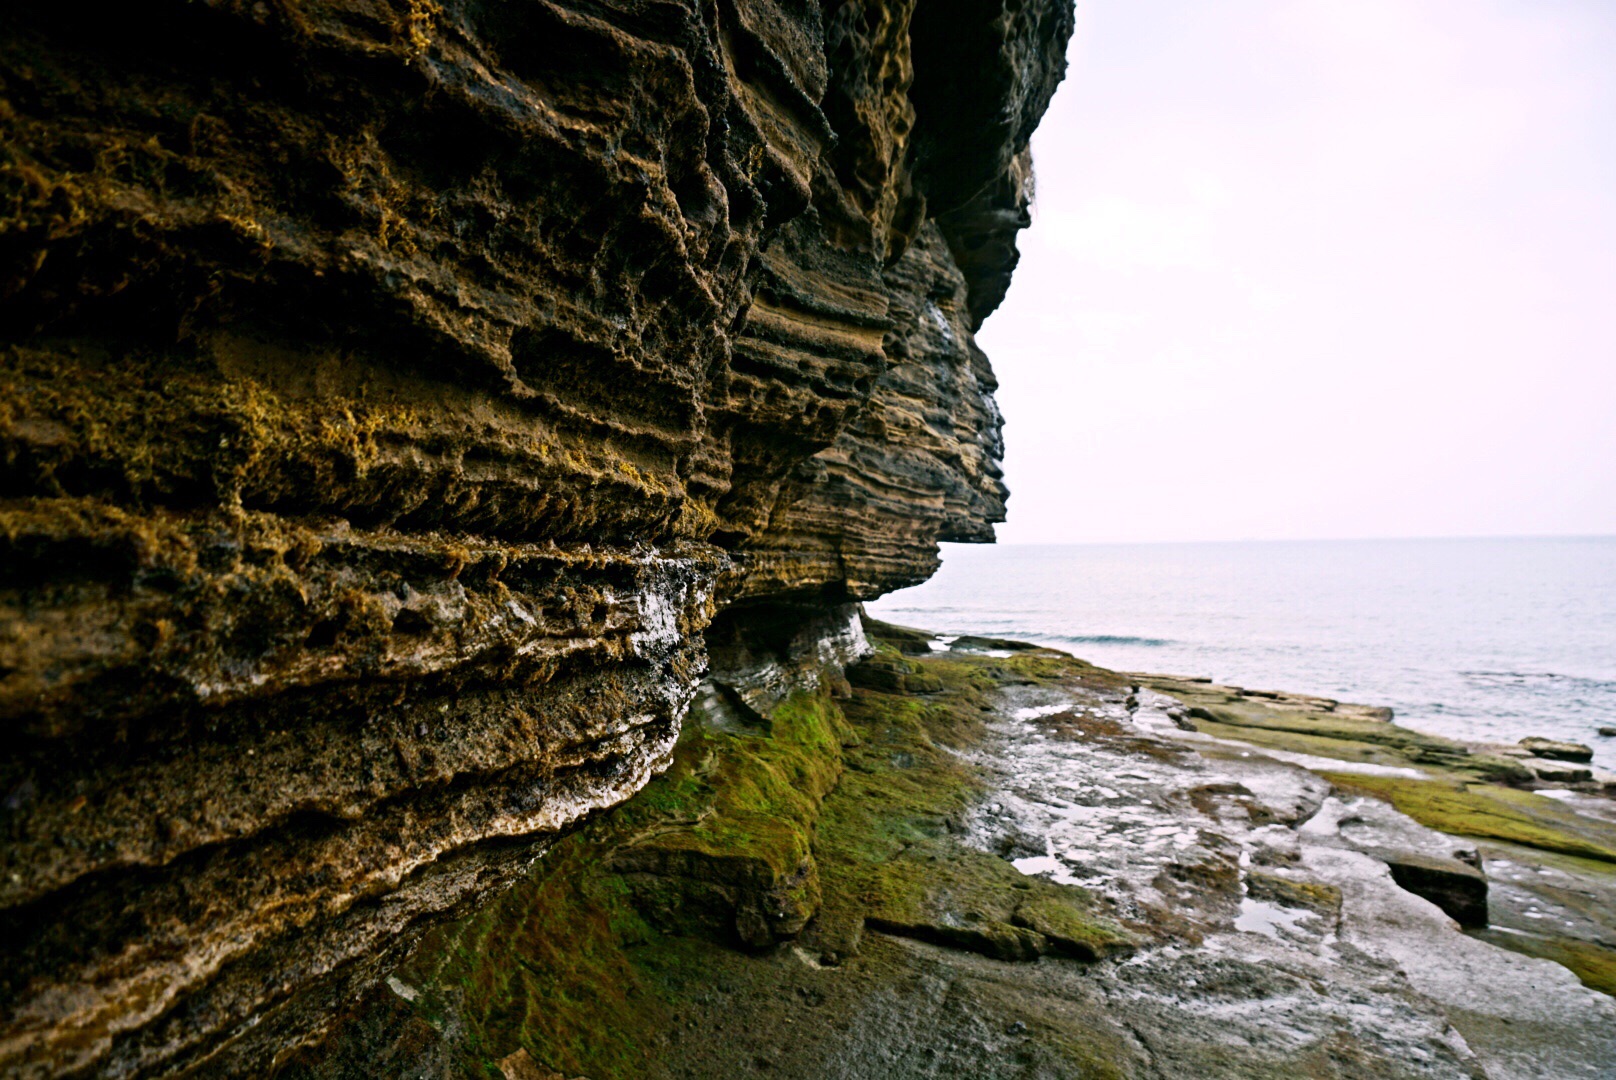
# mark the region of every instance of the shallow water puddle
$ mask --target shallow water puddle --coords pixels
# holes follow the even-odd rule
[[[1234,922],[1235,930],[1262,934],[1276,940],[1281,940],[1279,931],[1283,929],[1295,935],[1303,932],[1298,925],[1312,913],[1302,909],[1289,908],[1248,897],[1241,898],[1240,913]]]
[[[1064,865],[1057,857],[1047,856],[1028,857],[1012,860],[1012,865],[1023,874],[1028,876],[1047,875],[1057,877],[1064,873]]]
[[[1074,703],[1070,701],[1065,701],[1052,704],[1019,708],[1012,713],[1012,718],[1017,721],[1025,722],[1069,711],[1073,708]]]

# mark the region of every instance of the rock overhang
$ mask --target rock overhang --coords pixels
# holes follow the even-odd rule
[[[173,6],[165,15],[27,3],[7,10],[0,68],[6,111],[0,529],[0,707],[8,721],[4,768],[7,955],[0,1059],[30,1075],[260,1069],[431,924],[504,886],[577,820],[632,793],[664,761],[707,663],[704,628],[727,608],[725,639],[798,611],[805,621],[930,575],[939,539],[988,541],[1005,502],[993,374],[971,334],[1003,293],[1028,200],[1026,140],[1062,72],[1069,4],[951,3],[966,39],[950,39],[912,2],[617,5],[310,1]],[[966,106],[1005,124],[950,122]]]

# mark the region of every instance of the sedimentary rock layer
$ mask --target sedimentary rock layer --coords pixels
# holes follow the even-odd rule
[[[436,920],[499,889],[582,816],[625,798],[662,764],[706,665],[705,627],[718,614],[720,648],[744,654],[771,625],[822,625],[839,656],[831,608],[925,578],[940,539],[985,540],[1004,511],[992,374],[971,333],[1003,294],[1030,191],[1027,140],[1059,77],[1072,15],[1064,1],[569,0],[227,0],[114,7],[27,1],[0,11],[0,807],[1,817],[0,1071],[28,1075],[263,1069]]]
[[[568,824],[635,791],[665,759],[701,668],[700,629],[713,609],[721,559],[706,547],[584,553],[547,547],[370,533],[245,513],[141,518],[114,510],[83,518],[45,501],[7,515],[4,665],[14,725],[5,771],[10,831],[0,867],[7,936],[5,987],[13,1003],[5,1050],[23,1061],[127,1071],[205,1046],[217,1034],[326,979],[336,994],[423,919],[451,911],[523,868]],[[38,579],[51,581],[49,618],[40,618]],[[72,575],[50,572],[73,549]]]
[[[769,529],[744,544],[749,570],[744,589],[748,595],[807,594],[834,602],[871,599],[891,589],[924,582],[938,567],[935,541],[992,542],[992,522],[1003,520],[1006,492],[999,467],[1001,419],[991,393],[996,385],[985,356],[974,344],[968,307],[968,287],[935,224],[929,222],[903,256],[884,274],[893,326],[883,345],[888,364],[864,409],[851,419],[830,447],[797,466],[786,478]]]

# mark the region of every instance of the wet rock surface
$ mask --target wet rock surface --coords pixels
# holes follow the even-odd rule
[[[692,825],[741,852],[774,842],[712,799],[786,745],[803,746],[804,698],[771,713],[773,729],[680,744],[679,765],[601,829],[568,839],[494,910],[431,939],[396,976],[414,997],[407,1010],[375,1002],[297,1066],[296,1076],[343,1075],[332,1062],[400,1046],[408,1017],[438,1034],[430,1053],[472,1075],[520,1049],[566,1076],[994,1077],[1600,1077],[1616,1068],[1616,999],[1597,989],[1600,959],[1610,957],[1613,874],[1601,860],[1428,828],[1350,779],[1414,782],[1402,766],[1334,760],[1328,777],[1248,742],[1184,730],[1172,716],[1185,702],[1046,649],[916,649],[915,633],[869,624],[873,670],[928,675],[937,686],[921,694],[852,671],[850,698],[823,683],[814,715],[838,734],[811,752],[839,771],[803,832],[818,887],[809,919],[762,949],[722,919],[704,922],[702,912],[729,911],[702,882],[723,883],[724,861],[690,865],[677,887],[638,892],[601,873],[602,851],[631,849]],[[1492,928],[1468,933],[1438,905],[1399,884],[1393,863],[1488,879]],[[379,1040],[374,1017],[391,1011],[394,1035]],[[1595,796],[1568,792],[1597,820]],[[1565,799],[1528,795],[1563,812]],[[579,973],[568,980],[562,949]]]
[[[1026,856],[1017,865],[1107,893],[1145,918],[1183,920],[1186,930],[1214,947],[1229,933],[1267,937],[1272,960],[1292,951],[1326,967],[1316,976],[1340,990],[1364,980],[1371,987],[1386,977],[1385,964],[1448,1016],[1476,1058],[1463,1067],[1485,1070],[1485,1075],[1593,1076],[1610,1067],[1616,1044],[1599,1032],[1612,1003],[1578,985],[1571,972],[1529,968],[1517,955],[1486,954],[1438,909],[1450,906],[1472,926],[1485,921],[1485,878],[1454,851],[1476,859],[1473,844],[1423,827],[1374,799],[1345,797],[1313,772],[1272,759],[1249,745],[1185,737],[1168,713],[1173,703],[1144,689],[1130,717],[1123,700],[1109,703],[1112,747],[1090,740],[1073,744],[1057,738],[1063,702],[1017,688],[1007,692],[1023,727],[1007,797],[986,810],[981,825],[989,837],[1009,819],[1018,835],[1047,837],[1048,853]],[[1196,747],[1191,756],[1138,753],[1126,764],[1113,755],[1142,729],[1163,735],[1165,746]],[[1091,731],[1101,730],[1105,711],[1072,703]],[[1483,963],[1496,996],[1467,983]],[[1604,873],[1595,871],[1583,884],[1608,890]],[[1542,1026],[1555,1014],[1566,1024],[1556,1035]],[[1416,894],[1434,895],[1438,903],[1420,910]],[[1508,1037],[1516,1018],[1530,1022],[1516,1037]]]

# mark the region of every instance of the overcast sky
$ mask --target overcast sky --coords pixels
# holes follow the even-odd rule
[[[1616,1],[1584,0],[1080,0],[1070,71],[1034,141],[1039,200],[1010,296],[979,334],[1001,380],[1011,501],[1000,542],[1616,533]]]

